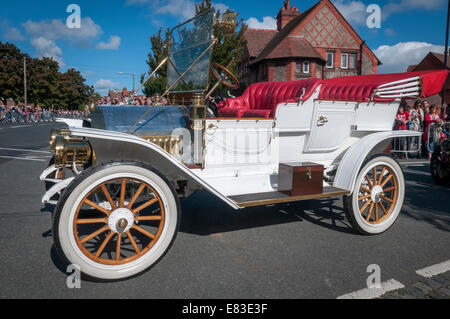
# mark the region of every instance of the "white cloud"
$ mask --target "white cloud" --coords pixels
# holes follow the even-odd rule
[[[46,57],[54,59],[58,63],[60,67],[64,67],[65,65],[62,58],[62,51],[56,44],[53,40],[50,40],[43,37],[38,37],[40,38],[33,38],[31,41],[32,46],[35,48],[36,52],[35,56],[38,58]]]
[[[110,80],[101,79],[96,82],[95,82],[94,86],[96,90],[102,91],[114,89],[120,86],[116,83]]]
[[[25,38],[22,34],[19,29],[13,27],[9,27],[4,31],[3,36],[5,39],[13,41],[24,41],[25,39]]]
[[[103,41],[97,44],[96,48],[100,50],[117,50],[119,47],[121,42],[121,38],[118,36],[110,36],[109,40],[110,41],[106,43],[104,42]]]
[[[28,34],[29,34],[34,38],[43,37],[50,40],[60,40],[81,47],[88,47],[92,45],[92,40],[96,38],[103,33],[101,27],[94,22],[89,16],[81,19],[81,28],[68,28],[66,24],[60,19],[54,19],[50,21],[45,20],[37,22],[30,20],[23,24],[23,26]]]
[[[431,51],[440,53],[440,52],[444,53],[444,48],[445,47],[424,42],[401,42],[392,46],[384,45],[374,50],[375,55],[380,59],[383,65],[379,67],[379,73],[389,73],[404,72],[407,70],[408,66],[417,64]]]
[[[366,6],[363,2],[359,1],[336,0],[332,2],[349,23],[353,25],[365,25],[367,18]]]
[[[127,0],[126,3],[128,5],[142,5],[149,6],[150,10],[154,13],[161,14],[168,14],[179,18],[179,20],[186,20],[192,18],[195,14],[195,5],[200,1],[196,0]],[[212,4],[215,9],[223,13],[229,8],[226,4],[213,2]]]
[[[443,5],[448,1],[444,0],[403,0],[399,1],[392,2],[382,7],[382,13],[384,16],[388,16],[394,13],[417,9],[432,10],[437,9],[444,6]]]
[[[3,31],[0,35],[3,39],[11,41],[23,41],[27,39],[24,37],[19,29],[14,27],[11,27],[6,19],[5,19],[1,21],[0,22],[0,30],[4,30]]]
[[[264,17],[261,23],[257,18],[252,17],[245,21],[249,28],[260,29],[273,29],[273,30],[277,29],[277,21],[273,17],[268,16]]]

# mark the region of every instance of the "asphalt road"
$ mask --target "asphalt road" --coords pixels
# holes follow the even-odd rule
[[[341,198],[318,200],[279,206],[250,208],[242,211],[234,211],[207,193],[198,193],[183,201],[181,229],[175,242],[168,254],[154,268],[137,278],[113,283],[99,283],[82,281],[80,289],[68,289],[66,267],[56,253],[50,231],[52,209],[40,203],[44,188],[38,178],[51,155],[48,151],[48,132],[55,124],[16,125],[0,126],[0,261],[0,298],[334,298],[366,287],[368,265],[375,264],[381,266],[381,281],[392,279],[405,283],[417,281],[420,277],[415,271],[450,259],[450,188],[435,186],[428,172],[428,166],[410,166],[405,168],[407,191],[404,208],[395,225],[382,235],[368,237],[355,234],[344,217]]]

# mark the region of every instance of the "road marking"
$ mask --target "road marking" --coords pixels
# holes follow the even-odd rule
[[[17,126],[11,126],[10,128],[14,129],[15,128],[29,127],[33,125],[19,125]]]
[[[26,158],[21,157],[5,156],[1,155],[0,158],[15,159],[21,160],[36,161],[45,162],[46,160],[44,159],[30,158],[24,157]]]
[[[15,151],[30,152],[34,152],[47,154],[51,154],[51,152],[47,151],[42,151],[34,150],[24,149],[10,148],[6,148],[0,147],[0,150],[6,150]]]
[[[390,291],[400,289],[405,287],[403,284],[393,279],[380,283],[381,287],[379,288],[366,288],[340,296],[336,299],[373,299],[381,296]]]
[[[416,273],[424,277],[429,278],[440,274],[445,272],[450,271],[450,260],[447,260],[447,261],[428,267],[416,271]]]

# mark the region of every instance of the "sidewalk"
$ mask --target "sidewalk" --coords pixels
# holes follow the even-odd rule
[[[450,299],[450,271],[428,278],[425,278],[415,283],[410,284],[403,288],[389,292],[376,299]]]

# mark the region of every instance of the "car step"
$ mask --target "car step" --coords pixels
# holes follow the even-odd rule
[[[230,196],[229,198],[233,200],[239,207],[243,208],[247,207],[262,206],[283,203],[294,202],[313,199],[316,199],[346,195],[350,193],[350,191],[330,186],[323,187],[323,192],[319,194],[315,194],[298,196],[289,196],[283,193],[277,191],[271,192],[251,194],[240,195]]]

